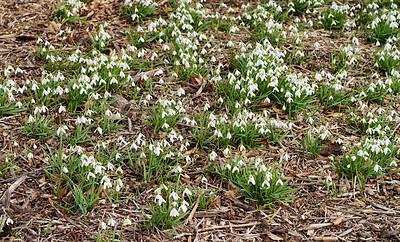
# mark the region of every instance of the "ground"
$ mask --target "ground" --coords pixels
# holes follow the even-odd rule
[[[263,100],[252,99],[249,105],[238,90],[233,96],[228,89],[221,88],[215,79],[221,71],[222,82],[228,83],[229,75],[237,70],[251,70],[233,61],[236,54],[251,52],[259,41],[255,33],[262,31],[249,23],[241,25],[239,19],[230,19],[227,30],[217,25],[197,31],[207,37],[210,52],[218,56],[215,63],[206,58],[205,69],[194,68],[192,73],[180,75],[194,66],[178,68],[175,62],[164,62],[170,58],[158,38],[150,39],[156,32],[137,32],[137,26],[146,27],[160,17],[169,22],[178,20],[172,18],[179,6],[178,1],[160,1],[157,8],[139,21],[123,13],[124,1],[86,0],[87,8],[76,13],[83,19],[55,18],[55,12],[65,3],[47,0],[0,0],[0,70],[12,67],[12,74],[1,73],[0,83],[6,86],[6,80],[16,81],[11,86],[29,88],[23,94],[13,89],[16,101],[0,102],[0,142],[2,223],[0,236],[6,241],[114,241],[160,241],[165,240],[200,241],[221,240],[348,241],[353,240],[394,241],[400,239],[400,188],[396,167],[398,158],[397,149],[399,95],[388,91],[367,92],[371,81],[392,79],[397,83],[396,75],[376,67],[376,49],[380,48],[359,23],[339,30],[316,27],[318,13],[288,14],[280,27],[287,32],[287,37],[273,46],[284,53],[283,63],[266,60],[287,66],[285,73],[302,74],[296,79],[315,84],[314,94],[303,96],[312,104],[296,99],[300,105],[291,113],[289,103],[267,88],[268,94],[255,91]],[[82,141],[70,141],[80,125],[75,121],[97,105],[97,101],[88,95],[74,106],[69,83],[78,83],[76,65],[62,66],[78,47],[88,57],[93,49],[109,57],[127,53],[128,45],[135,45],[146,57],[134,59],[129,68],[115,74],[119,87],[108,83],[89,91],[104,97],[106,108],[114,113],[107,120],[99,107]],[[203,138],[194,138],[196,125],[201,126],[199,117],[206,112],[215,114],[219,118],[226,113],[231,124],[236,111],[235,102],[264,118],[267,122],[278,119],[284,123],[282,139],[274,140],[266,134],[251,136],[233,143],[215,137],[213,129],[208,129]],[[287,202],[277,199],[272,203],[261,202],[245,192],[252,184],[249,176],[243,184],[227,173],[226,164],[236,165],[236,156],[250,166],[258,156],[269,167],[275,167],[283,174],[270,185],[282,183],[293,189]],[[189,198],[188,211],[180,210],[177,225],[163,227],[150,219],[156,206],[155,191],[163,184],[170,184],[170,188],[189,187],[208,196],[203,207],[200,197]],[[370,153],[370,160],[362,160],[361,173],[370,175],[364,182],[347,176],[333,164],[344,164],[369,139],[390,140],[390,153],[384,160]],[[200,6],[210,14],[233,17],[242,16],[247,11],[267,3],[254,1],[225,1],[221,8],[221,1],[207,0]],[[156,141],[169,140],[174,129],[187,143],[180,153],[178,148],[172,150],[184,158],[161,164],[150,170],[150,161],[156,146],[169,151],[175,142],[163,147]],[[382,122],[388,129],[376,135],[361,127],[359,122],[365,115],[358,101],[363,102],[372,113],[379,109],[393,111],[393,121]],[[100,173],[113,179],[109,189],[102,178],[91,184],[88,170],[70,164],[77,160],[85,160],[70,150],[78,144],[83,150],[82,154],[93,155],[105,169]],[[185,111],[176,123],[168,121],[172,129],[163,127],[156,121],[159,98],[180,100]],[[66,78],[62,85],[70,88],[69,93],[46,99],[32,91],[33,80],[45,91],[44,72],[56,75],[60,71]],[[330,95],[318,99],[324,82],[315,77],[320,72],[332,73],[333,78],[323,75],[324,80],[339,80],[344,90],[329,107]],[[332,55],[342,45],[351,45],[358,50],[355,64],[341,66],[338,72],[332,63]],[[50,129],[44,131],[39,127],[29,130],[29,116],[35,113],[34,109],[45,105],[50,109],[43,116],[48,120],[40,124]],[[46,46],[47,41],[64,60],[51,63],[40,50]],[[104,29],[111,37],[104,48],[95,40],[100,24],[109,24]],[[135,153],[132,146],[140,133],[147,143],[139,149],[147,158]],[[22,109],[12,113],[2,107],[22,101]],[[135,88],[119,83],[128,74],[136,84]],[[253,126],[249,130],[230,132],[242,137],[258,128]],[[124,186],[121,193],[112,191],[120,178]],[[176,39],[170,38],[166,43],[178,50]],[[321,12],[330,8],[332,2],[315,8]],[[83,201],[92,194],[95,198],[93,206]],[[285,11],[291,7],[286,1],[278,2]],[[242,52],[239,42],[253,45]],[[97,188],[94,196],[84,183]],[[121,168],[123,173],[108,167],[109,163]],[[196,120],[198,124],[182,121],[182,117]],[[353,7],[364,2],[350,1],[348,6]],[[335,76],[343,70],[347,72],[342,79]],[[65,136],[59,128],[68,127]],[[315,22],[313,27],[308,26],[307,20]],[[132,29],[132,39],[125,33]],[[66,107],[68,111],[60,112],[60,106]],[[287,88],[284,74],[282,87]],[[220,125],[223,136],[228,132]],[[232,31],[231,26],[238,26],[238,31]],[[183,36],[189,35],[180,26]],[[209,137],[213,137],[210,143],[204,144]],[[304,84],[297,82],[292,89]],[[167,204],[173,201],[166,195]],[[321,138],[324,131],[329,138]],[[313,140],[320,143],[306,145]],[[348,18],[356,21],[357,15]],[[301,44],[295,43],[298,35]],[[123,117],[112,116],[119,112]],[[57,158],[64,155],[74,158]],[[75,191],[81,187],[83,194]],[[160,76],[154,73],[162,69]],[[175,173],[177,167],[184,170]],[[123,224],[128,218],[131,224]],[[203,111],[207,104],[210,110]],[[346,56],[348,62],[353,56]],[[349,101],[352,96],[358,100]],[[146,175],[146,168],[152,175]]]

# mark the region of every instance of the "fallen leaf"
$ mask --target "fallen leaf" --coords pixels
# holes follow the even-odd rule
[[[46,178],[44,175],[43,177],[39,179],[39,183],[44,183],[46,179]]]
[[[190,179],[187,179],[183,177],[181,177],[181,181],[184,183],[188,184],[192,184],[194,182],[190,181]]]
[[[221,207],[221,200],[219,196],[212,204],[210,204],[211,209],[212,208],[217,208]]]
[[[58,198],[51,194],[43,194],[39,196],[42,198],[46,198],[44,199],[50,198],[55,200]]]
[[[236,201],[234,200],[238,200],[237,199],[236,195],[234,191],[231,190],[226,192],[225,193],[224,195],[231,200]]]
[[[275,241],[283,240],[284,239],[270,232],[267,233],[267,234],[269,238]]]
[[[328,156],[332,154],[337,154],[341,152],[342,150],[343,145],[335,142],[331,142],[324,144],[328,147],[323,148],[320,153],[323,156]]]
[[[282,114],[283,112],[283,111],[279,109],[274,106],[272,106],[273,111],[277,113],[278,114]]]
[[[304,173],[299,173],[295,175],[298,177],[307,177],[312,173],[308,172],[302,172]]]
[[[322,223],[318,224],[313,224],[305,226],[302,230],[314,230],[319,229],[325,227],[327,227],[333,225],[333,223]]]
[[[332,223],[336,226],[343,222],[344,218],[344,216],[340,216],[342,217],[339,217],[332,221]]]
[[[339,239],[336,237],[314,237],[314,240],[317,241],[336,241]]]
[[[58,196],[57,196],[55,200],[61,200],[67,192],[67,189],[65,188],[61,188],[61,189]]]

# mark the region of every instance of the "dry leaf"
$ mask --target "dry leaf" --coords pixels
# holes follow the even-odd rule
[[[344,218],[344,216],[342,216],[337,218],[333,221],[331,222],[336,226],[343,222]]]
[[[212,208],[216,208],[219,207],[217,208],[221,207],[221,200],[219,196],[210,206]]]
[[[308,172],[303,172],[305,173],[299,173],[295,175],[298,177],[307,177],[312,173]]]
[[[190,179],[191,178],[187,179],[183,177],[181,177],[181,181],[184,183],[188,184],[192,184],[194,182],[190,181]]]
[[[234,191],[231,190],[226,192],[225,193],[224,195],[229,199],[235,201],[237,199],[236,195]]]
[[[283,112],[283,111],[279,109],[274,106],[272,106],[273,111],[277,113],[278,114],[282,114]]]
[[[46,179],[46,177],[44,176],[38,180],[40,184],[41,183],[44,183]]]
[[[267,234],[270,239],[271,239],[275,241],[283,240],[284,239],[270,232],[268,233]]]
[[[336,241],[339,239],[336,237],[314,237],[314,240],[317,241]]]
[[[325,227],[327,227],[333,225],[333,223],[323,223],[319,224],[312,224],[304,227],[302,230],[314,230],[319,229]]]
[[[57,197],[51,194],[43,194],[39,197],[43,198],[47,199],[48,198],[52,198],[50,199],[56,200],[57,198]]]
[[[65,188],[61,188],[61,189],[58,196],[57,196],[55,200],[61,200],[67,192],[67,189]]]

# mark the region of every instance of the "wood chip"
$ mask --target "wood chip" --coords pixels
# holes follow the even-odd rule
[[[333,223],[321,223],[319,224],[312,224],[305,227],[300,230],[314,230],[326,227],[333,225]]]
[[[270,232],[267,233],[267,234],[269,238],[275,241],[279,241],[284,239],[283,238],[274,234]]]
[[[334,223],[332,224],[336,226],[343,222],[344,218],[344,216],[342,216],[337,218],[331,223]]]

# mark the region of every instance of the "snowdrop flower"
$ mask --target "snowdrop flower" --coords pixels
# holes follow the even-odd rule
[[[68,129],[68,127],[64,125],[63,125],[57,129],[57,135],[60,136],[62,134],[66,134],[66,132]]]
[[[102,221],[100,224],[101,229],[103,230],[107,229],[107,224],[106,223]]]
[[[176,192],[172,192],[170,195],[170,198],[171,196],[174,200],[178,200],[180,198],[178,194]]]
[[[94,174],[91,172],[89,172],[87,176],[88,181],[92,176],[92,178],[96,178],[95,174]]]
[[[377,163],[374,167],[374,171],[378,173],[380,171],[382,171],[382,169]]]
[[[232,170],[232,174],[236,172],[239,172],[239,169],[236,165]]]
[[[224,156],[227,156],[225,157],[229,156],[230,152],[229,148],[226,148],[226,150],[225,148],[223,152]]]
[[[253,183],[251,184],[256,185],[255,183],[255,179],[254,179],[253,175],[250,175],[249,177],[248,184]]]
[[[181,209],[184,214],[187,210],[187,206],[189,206],[189,205],[184,199],[180,207],[179,208],[180,211]]]
[[[101,136],[103,132],[101,131],[103,131],[101,127],[99,127],[95,129],[95,132],[99,133]]]
[[[102,180],[101,178],[101,183],[103,183],[103,186],[104,190],[108,190],[107,189],[112,187],[111,181],[110,178],[106,177],[108,176],[103,176]]]
[[[111,216],[108,222],[108,225],[114,227],[116,224],[116,222]]]
[[[185,95],[185,90],[183,88],[179,88],[177,91],[177,95],[180,97],[183,95]]]
[[[329,187],[333,184],[331,176],[328,174],[328,176],[326,178],[326,185]]]
[[[16,103],[16,105],[19,109],[20,108],[24,105],[19,101]]]
[[[6,221],[6,225],[8,225],[13,224],[13,221],[9,216]]]
[[[124,174],[123,173],[123,171],[121,167],[118,167],[116,171],[116,173]]]
[[[69,172],[67,168],[67,167],[64,166],[63,168],[63,172],[66,173],[68,173]]]
[[[177,173],[181,173],[183,171],[180,165],[179,165],[173,169],[172,172]]]
[[[127,219],[124,220],[123,225],[123,226],[132,225],[132,224],[131,220],[127,218]]]
[[[175,209],[177,208],[173,208],[170,213],[170,216],[173,217],[178,217],[179,216],[179,212]]]
[[[32,159],[33,158],[33,154],[32,153],[28,153],[27,157],[28,159]]]
[[[214,151],[212,151],[209,156],[210,160],[213,161],[216,159],[217,155],[218,154]]]
[[[64,106],[60,106],[58,110],[58,111],[60,114],[64,112],[66,112],[66,108]]]
[[[204,106],[203,110],[206,111],[210,108],[210,106],[207,102]]]
[[[270,185],[269,180],[264,180],[263,184],[262,182],[262,186],[263,188],[266,184],[267,188],[266,186],[267,191],[270,187]]]
[[[156,196],[154,201],[157,202],[158,202],[159,207],[160,206],[164,203],[166,202],[164,198],[159,194],[157,195]]]
[[[31,115],[29,115],[27,122],[28,123],[30,123],[35,122],[35,118]]]
[[[185,195],[192,196],[192,192],[187,188],[185,188],[185,189],[182,196],[184,197]]]
[[[109,162],[107,164],[107,169],[110,170],[114,170],[115,168],[113,164]]]

